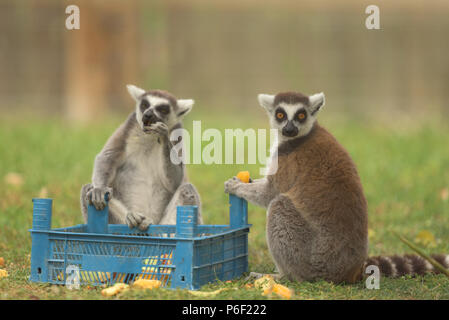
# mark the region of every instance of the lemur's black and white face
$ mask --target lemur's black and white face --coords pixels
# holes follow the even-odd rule
[[[146,91],[133,85],[127,85],[128,92],[136,102],[136,120],[144,132],[149,132],[148,127],[155,123],[160,122],[165,123],[169,129],[173,128],[192,108],[195,100],[189,99],[177,99],[171,94],[165,91],[159,90],[154,90]]]
[[[307,135],[312,128],[319,110],[324,106],[325,98],[323,93],[316,94],[311,96],[305,96],[299,93],[291,92],[286,92],[275,95],[261,94],[258,97],[260,105],[265,108],[269,115],[271,127],[278,130],[282,140],[295,138]]]

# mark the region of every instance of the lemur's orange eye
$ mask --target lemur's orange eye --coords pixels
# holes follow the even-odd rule
[[[279,119],[283,119],[284,118],[284,114],[282,112],[278,112],[276,115],[277,118]]]
[[[303,113],[299,113],[298,116],[299,121],[300,120],[304,120],[305,116],[305,114]]]

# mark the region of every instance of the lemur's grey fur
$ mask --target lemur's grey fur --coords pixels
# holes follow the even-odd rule
[[[136,109],[108,140],[100,153],[96,156],[91,184],[84,185],[81,190],[81,206],[84,219],[87,222],[87,205],[89,200],[98,209],[103,209],[106,204],[104,199],[106,192],[110,193],[111,198],[109,202],[109,224],[127,224],[130,228],[136,227],[145,231],[150,224],[176,224],[176,205],[198,205],[198,223],[202,223],[200,203],[200,197],[194,186],[186,180],[184,163],[174,164],[170,158],[170,152],[173,146],[169,136],[172,130],[180,128],[182,117],[190,111],[193,105],[193,100],[178,100],[169,93],[159,90],[146,91],[128,84],[128,91],[136,102]]]

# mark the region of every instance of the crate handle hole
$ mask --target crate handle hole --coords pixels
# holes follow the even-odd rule
[[[185,280],[185,276],[181,276],[181,281],[184,282]]]
[[[42,272],[42,270],[39,266],[37,269],[38,274],[41,274]]]

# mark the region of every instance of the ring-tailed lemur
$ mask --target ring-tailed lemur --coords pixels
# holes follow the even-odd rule
[[[406,274],[421,274],[428,271],[434,271],[433,266],[419,256],[413,255],[368,258],[367,211],[367,204],[356,167],[348,153],[327,130],[320,126],[316,120],[317,114],[324,105],[325,99],[323,92],[308,97],[299,93],[287,92],[274,95],[262,94],[258,96],[259,102],[267,111],[270,119],[271,126],[279,131],[277,172],[250,183],[242,183],[235,177],[225,182],[225,191],[234,194],[260,206],[267,208],[267,244],[280,276],[299,281],[303,280],[308,281],[323,279],[337,283],[342,282],[352,283],[361,279],[367,265],[377,265],[381,273],[388,276],[400,276]],[[449,255],[434,255],[435,259],[443,265],[449,268]]]
[[[146,91],[135,86],[128,84],[127,89],[136,103],[136,109],[108,140],[100,153],[96,156],[91,184],[84,185],[81,190],[81,206],[84,218],[87,222],[87,205],[90,200],[97,209],[103,209],[106,204],[104,198],[108,191],[112,197],[109,203],[109,223],[116,224],[127,224],[130,228],[137,227],[143,231],[151,224],[176,224],[176,205],[197,205],[199,209],[198,223],[202,223],[200,204],[200,198],[194,186],[186,181],[184,163],[174,164],[170,158],[170,152],[173,146],[169,138],[170,132],[175,129],[181,127],[181,119],[191,110],[194,100],[178,100],[170,93],[160,90],[154,90]]]

